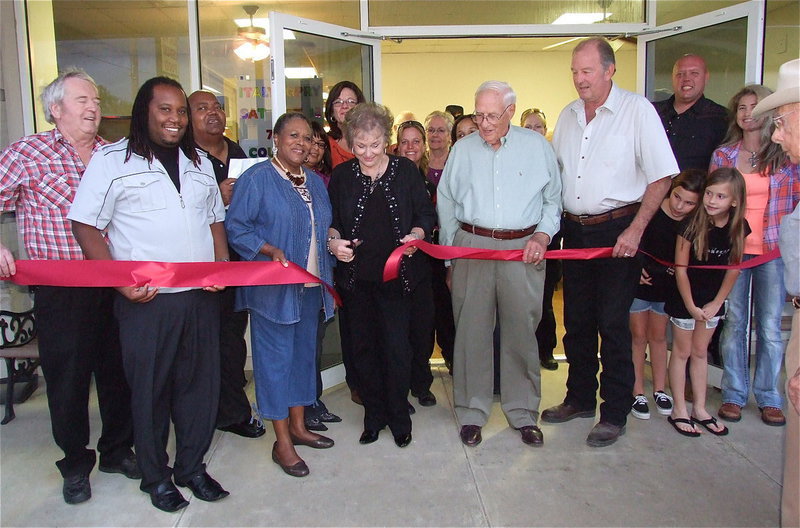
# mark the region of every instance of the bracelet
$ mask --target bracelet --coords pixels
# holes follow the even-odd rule
[[[331,249],[329,243],[333,240],[337,240],[341,238],[338,236],[332,235],[328,237],[326,241],[326,247],[330,255],[334,255],[334,254]]]

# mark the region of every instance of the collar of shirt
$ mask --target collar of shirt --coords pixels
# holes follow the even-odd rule
[[[621,95],[620,90],[612,80],[612,87],[606,99],[597,109],[595,113],[596,116],[600,114],[601,109],[604,109],[612,113],[616,113],[620,109],[621,101]],[[579,123],[584,127],[587,125],[585,115],[585,103],[582,99],[578,98],[571,106],[572,111],[576,114]]]
[[[78,157],[76,148],[63,135],[57,127],[56,127],[51,130],[52,145],[53,151],[57,150],[58,145],[60,144],[66,147],[74,157]],[[102,146],[106,144],[105,140],[99,136],[95,136],[92,151],[92,155]]]

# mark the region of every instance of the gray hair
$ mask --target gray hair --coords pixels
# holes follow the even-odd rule
[[[454,120],[453,116],[449,112],[445,112],[437,110],[434,110],[425,118],[424,123],[426,127],[429,126],[431,120],[435,117],[439,117],[443,119],[446,123],[447,131],[449,135],[453,128],[454,124]]]
[[[507,106],[516,103],[516,94],[509,84],[501,81],[492,80],[482,83],[475,92],[475,99],[483,92],[492,91],[501,95],[503,99],[503,105]]]
[[[573,50],[573,56],[580,51],[589,45],[593,45],[599,54],[601,63],[604,69],[607,70],[610,66],[615,65],[615,55],[613,49],[607,40],[601,37],[593,37],[579,43]]]
[[[387,144],[389,143],[392,133],[394,119],[391,112],[386,106],[372,102],[365,102],[357,105],[347,113],[343,124],[344,134],[348,143],[352,147],[356,135],[360,132],[366,132],[371,131],[377,128],[381,131]]]
[[[69,79],[74,78],[86,81],[93,85],[97,90],[97,86],[92,77],[87,74],[84,70],[77,68],[68,68],[60,73],[58,77],[46,86],[42,91],[40,98],[44,110],[46,121],[52,124],[55,124],[50,108],[53,105],[61,104],[64,97],[65,87],[65,82]]]

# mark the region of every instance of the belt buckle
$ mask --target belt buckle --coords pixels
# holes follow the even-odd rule
[[[491,238],[495,240],[503,240],[499,238],[497,238],[495,236],[495,231],[500,231],[500,229],[494,228],[491,231]]]
[[[588,224],[584,224],[584,219],[588,220],[592,215],[584,214],[582,215],[578,215],[579,220],[579,224],[583,226]]]
[[[793,297],[791,301],[794,308],[796,309],[800,309],[800,297],[796,296],[794,297]]]

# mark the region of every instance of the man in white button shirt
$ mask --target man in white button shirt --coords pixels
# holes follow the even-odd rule
[[[615,71],[614,51],[604,39],[593,38],[582,42],[573,50],[571,71],[579,98],[564,109],[559,117],[553,138],[555,150],[562,167],[564,217],[562,223],[565,248],[613,247],[613,258],[584,261],[564,261],[565,349],[569,365],[566,396],[563,403],[544,411],[541,416],[544,422],[559,423],[579,417],[594,417],[596,404],[598,331],[602,340],[600,355],[603,367],[600,377],[600,420],[587,437],[587,444],[594,447],[610,446],[624,433],[627,415],[633,402],[632,392],[634,379],[628,312],[633,299],[641,267],[635,256],[644,230],[669,188],[671,177],[679,170],[657,112],[645,98],[619,88],[611,81]]]
[[[452,149],[439,184],[437,198],[441,244],[501,250],[523,249],[523,262],[457,259],[451,265],[453,307],[456,326],[453,369],[455,411],[461,427],[460,436],[464,445],[475,446],[481,441],[481,428],[487,422],[493,402],[493,331],[498,313],[501,327],[501,406],[509,424],[520,432],[522,442],[535,446],[543,445],[543,435],[537,424],[541,393],[539,360],[535,330],[540,320],[545,269],[543,259],[551,238],[558,230],[561,184],[553,149],[540,133],[510,125],[515,109],[516,95],[507,83],[487,80],[476,91],[474,119],[479,133],[462,138]]]

